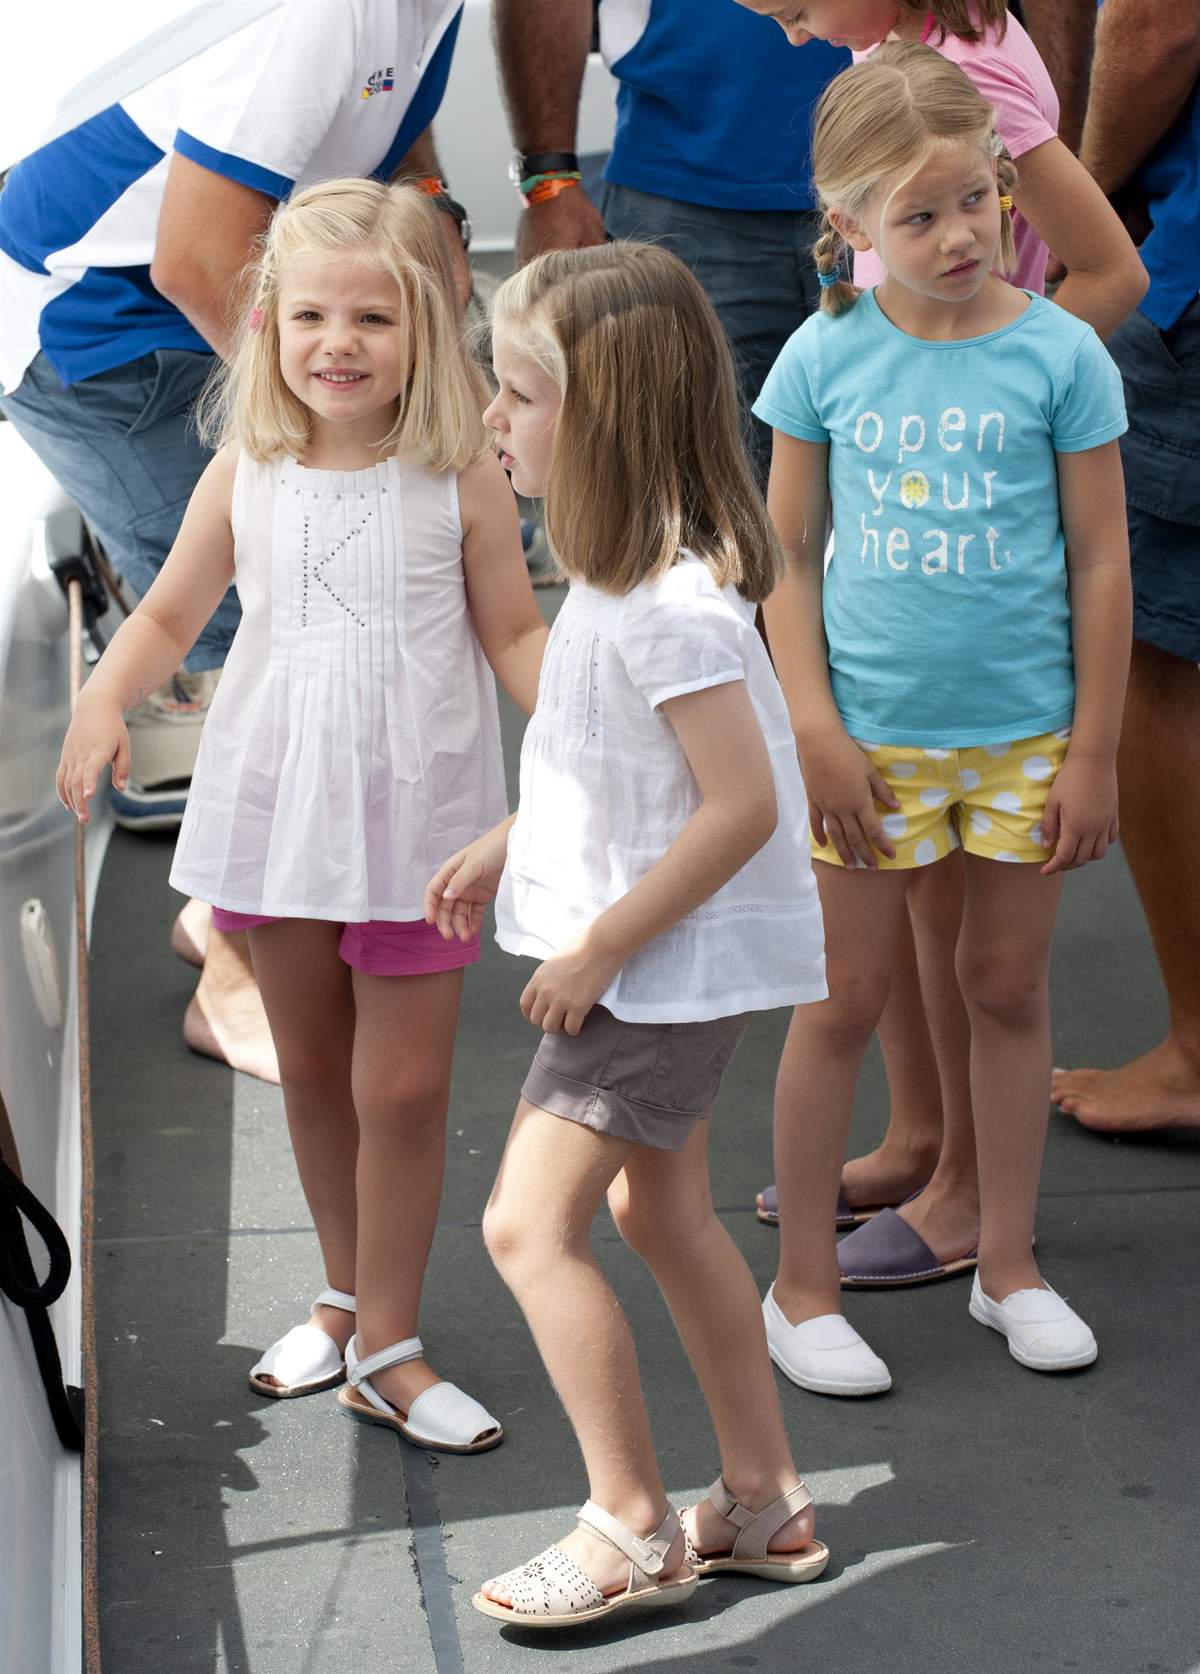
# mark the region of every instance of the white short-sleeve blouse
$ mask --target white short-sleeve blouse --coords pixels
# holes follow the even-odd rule
[[[673,728],[658,706],[673,697],[731,681],[745,681],[770,752],[780,818],[772,838],[720,891],[629,959],[599,1002],[624,1021],[697,1022],[826,997],[821,915],[808,850],[806,802],[786,705],[754,623],[754,610],[731,586],[720,590],[704,562],[686,554],[665,576],[619,597],[574,582],[554,624],[544,659],[536,709],[525,734],[520,766],[520,801],[497,903],[497,941],[509,952],[544,959],[582,934],[596,917],[630,890],[667,849],[700,804],[698,787]]]

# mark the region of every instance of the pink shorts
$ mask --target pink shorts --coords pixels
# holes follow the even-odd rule
[[[373,921],[343,924],[338,952],[342,960],[353,968],[375,976],[418,975],[456,969],[478,962],[481,953],[478,934],[468,943],[444,940],[435,926],[419,921]],[[216,931],[228,934],[283,921],[277,917],[234,912],[214,907],[212,922]]]

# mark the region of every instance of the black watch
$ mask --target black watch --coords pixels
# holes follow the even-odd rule
[[[579,171],[578,155],[568,151],[547,151],[543,152],[517,152],[512,159],[509,172],[512,183],[516,186],[523,180],[535,174],[572,173]]]

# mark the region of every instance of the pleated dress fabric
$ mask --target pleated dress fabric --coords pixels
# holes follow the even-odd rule
[[[236,579],[243,615],[204,729],[170,879],[174,888],[234,912],[355,922],[421,919],[425,882],[446,858],[506,816],[506,801],[495,685],[469,616],[462,559],[457,477],[390,461],[351,473],[307,469],[291,458],[263,463],[241,455],[232,499]]]

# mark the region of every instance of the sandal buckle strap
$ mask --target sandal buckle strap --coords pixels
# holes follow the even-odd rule
[[[325,1287],[315,1299],[312,1305],[314,1309],[318,1306],[328,1306],[352,1313],[357,1313],[357,1303],[356,1298],[353,1294],[338,1290],[331,1287]]]
[[[677,1512],[670,1508],[656,1530],[648,1537],[638,1537],[603,1508],[588,1500],[577,1515],[577,1521],[611,1545],[629,1560],[634,1570],[651,1579],[660,1575],[664,1567],[666,1555],[680,1528]]]
[[[357,1334],[347,1344],[346,1357],[347,1377],[352,1386],[359,1387],[375,1373],[397,1364],[421,1358],[423,1353],[422,1341],[417,1337],[410,1338],[364,1357],[359,1356]],[[364,1392],[370,1397],[374,1396],[374,1391],[368,1387]],[[386,1404],[379,1409],[385,1410]]]
[[[767,1558],[771,1538],[794,1516],[811,1504],[812,1495],[803,1479],[793,1488],[757,1512],[753,1512],[732,1497],[721,1476],[710,1491],[709,1498],[718,1513],[734,1524],[739,1532],[733,1543],[731,1556],[749,1561]]]

